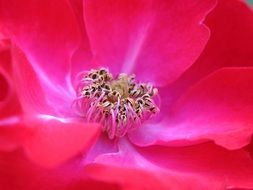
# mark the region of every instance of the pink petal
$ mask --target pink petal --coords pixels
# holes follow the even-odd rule
[[[156,146],[138,149],[140,154],[155,165],[156,163],[159,167],[184,173],[190,173],[194,175],[198,178],[204,180],[211,189],[216,189],[215,185],[219,186],[220,185],[224,187],[219,189],[225,189],[229,187],[247,188],[252,189],[253,187],[253,183],[252,179],[253,173],[253,161],[248,152],[243,149],[239,150],[230,151],[221,147],[215,145],[211,143],[207,143],[199,145],[187,147],[175,148],[171,148]]]
[[[79,46],[73,54],[72,56],[71,63],[71,73],[73,81],[74,82],[76,82],[76,76],[79,72],[90,69],[89,67],[91,62],[92,57],[92,53],[90,47],[89,40],[87,34],[83,17],[83,0],[70,0],[70,2],[71,4],[77,20],[78,22],[79,27],[82,34],[81,37],[81,41]]]
[[[82,166],[76,162],[70,162],[60,167],[53,169],[48,170],[33,163],[28,159],[25,156],[21,151],[15,151],[7,153],[5,152],[0,152],[0,188],[4,190],[50,190],[72,190],[91,189],[98,190],[103,188],[109,190],[113,190],[119,189],[114,185],[96,181],[83,177],[83,172],[80,172]]]
[[[192,1],[154,1],[150,0],[146,1],[132,0],[131,1],[121,0],[92,1],[86,0],[84,6],[84,17],[89,38],[94,55],[94,63],[103,66],[108,67],[114,73],[124,72],[129,73],[135,73],[140,80],[156,82],[159,85],[170,83],[181,75],[197,58],[203,49],[209,37],[209,31],[202,22],[207,13],[214,7],[215,0],[201,1],[196,0]]]
[[[116,182],[122,185],[128,189],[130,185],[140,187],[137,189],[144,189],[150,187],[150,189],[211,189],[224,189],[234,187],[249,188],[253,188],[252,176],[253,178],[253,161],[247,152],[243,150],[230,151],[215,145],[211,143],[207,143],[195,146],[176,148],[171,148],[155,146],[144,148],[139,148],[131,146],[127,141],[120,141],[120,152],[113,154],[108,154],[101,156],[96,159],[97,164],[95,165],[88,166],[88,173],[95,179],[99,179],[108,182]]]
[[[26,57],[21,50],[16,47],[13,47],[12,52],[14,76],[15,80],[16,90],[24,111],[29,114],[33,112],[38,113],[48,114],[62,116],[69,116],[73,115],[73,110],[71,107],[73,101],[75,97],[74,95],[67,91],[67,89],[63,89],[56,84],[51,84],[50,81],[41,81],[39,78],[41,77],[41,73],[36,73],[29,62]]]
[[[0,96],[0,150],[4,150],[9,151],[16,147],[18,143],[18,139],[17,137],[16,128],[20,119],[22,112],[19,101],[16,94],[14,80],[12,74],[12,66],[10,46],[8,40],[0,40]]]
[[[9,92],[9,82],[3,71],[2,72],[0,68],[0,92],[1,90],[0,99],[0,105],[3,103],[8,96]],[[1,107],[3,106],[0,106]]]
[[[236,0],[219,0],[217,5],[211,13],[206,17],[205,24],[211,29],[211,35],[206,47],[198,59],[180,78],[177,82],[170,87],[173,97],[173,99],[177,99],[188,88],[197,81],[216,70],[223,67],[248,66],[253,66],[253,50],[252,46],[253,42],[253,12],[244,2]]]
[[[108,138],[107,134],[103,133],[102,132],[97,141],[87,153],[87,155],[83,161],[83,162],[85,165],[91,163],[93,163],[94,159],[98,156],[102,154],[113,153],[118,152],[118,140],[116,139],[112,140]]]
[[[142,170],[117,167],[111,166],[107,166],[99,164],[92,164],[85,167],[85,171],[88,173],[91,178],[109,183],[118,183],[122,190],[129,190],[136,189],[140,190],[153,189],[165,190],[169,188],[167,187],[165,183],[164,185],[165,177],[167,177],[167,182],[171,183],[171,187],[180,187],[173,180],[169,179],[168,180],[168,176],[158,176],[158,177],[153,175],[149,172]]]
[[[173,145],[175,142],[181,144],[187,141],[212,140],[216,143],[230,149],[234,149],[242,147],[249,143],[253,128],[253,119],[252,115],[253,111],[253,105],[252,101],[253,95],[253,86],[251,81],[253,80],[253,68],[234,68],[229,69],[222,69],[209,76],[194,86],[187,92],[170,108],[171,112],[161,113],[165,116],[163,120],[156,124],[152,124],[144,126],[137,131],[133,131],[130,135],[130,139],[136,144],[144,146],[152,144],[164,144]]]
[[[249,152],[253,160],[253,136],[250,143],[246,148]]]
[[[41,165],[48,167],[54,167],[60,164],[74,156],[78,153],[82,151],[83,153],[87,152],[92,145],[96,140],[100,132],[100,128],[97,124],[86,123],[75,121],[70,121],[65,119],[52,117],[47,115],[39,115],[35,118],[32,118],[25,121],[26,128],[23,130],[27,130],[27,134],[24,138],[24,146],[29,157],[35,162]]]
[[[22,129],[19,125],[19,118],[17,117],[10,117],[12,118],[1,119],[0,122],[0,151],[10,151],[14,150],[21,145],[21,140],[23,136],[22,135],[24,134],[23,127]]]
[[[60,1],[56,0],[35,1],[31,0],[18,1],[12,0],[4,0],[0,2],[0,10],[1,26],[6,36],[11,38],[24,52],[27,57],[42,80],[46,79],[52,83],[66,87],[68,86],[68,80],[67,75],[70,71],[70,60],[73,53],[79,44],[81,34],[75,16],[69,3],[67,0]]]
[[[253,66],[253,51],[252,47],[253,39],[253,11],[245,4],[247,3],[237,0],[220,0],[216,7],[208,16],[205,22],[210,29],[212,34],[205,50],[198,60],[195,65],[195,71],[198,66],[198,71],[201,75],[212,72],[212,71],[221,67],[249,66]]]
[[[17,98],[14,85],[15,86],[12,74],[12,66],[11,55],[9,45],[5,44],[1,44],[2,41],[0,40],[0,93],[0,119],[17,115],[21,113],[20,107]]]

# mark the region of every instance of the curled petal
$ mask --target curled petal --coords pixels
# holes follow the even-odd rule
[[[245,2],[237,0],[219,0],[217,5],[213,11],[207,16],[205,23],[210,29],[212,34],[209,40],[205,49],[197,61],[192,68],[193,69],[198,78],[222,67],[234,67],[253,66],[253,52],[252,48],[253,38],[252,34],[253,32],[253,11],[249,8]]]
[[[168,87],[170,91],[170,98],[174,101],[179,97],[190,87],[195,83],[205,77],[209,74],[221,68],[226,67],[248,67],[253,66],[253,50],[252,46],[253,42],[253,11],[247,6],[246,2],[241,1],[237,0],[219,0],[216,7],[210,12],[206,18],[204,23],[207,25],[211,32],[210,38],[205,48],[195,63],[172,85]]]
[[[95,143],[98,136],[100,132],[100,127],[96,124],[86,123],[75,121],[71,121],[61,118],[56,118],[52,116],[46,115],[39,115],[36,117],[34,117],[25,121],[26,128],[27,132],[23,140],[23,144],[26,151],[29,157],[35,162],[41,165],[48,167],[54,167],[60,164],[74,156],[80,152],[86,153],[89,149],[93,143]]]

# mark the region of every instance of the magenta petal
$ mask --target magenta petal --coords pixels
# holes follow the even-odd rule
[[[202,23],[205,16],[214,6],[216,0],[198,1],[200,0],[188,1],[180,1],[176,0],[172,1],[133,0],[129,1],[125,0],[108,0],[104,1],[94,0],[86,0],[84,6],[84,15],[87,31],[94,54],[94,62],[98,64],[109,68],[114,73],[124,72],[137,74],[137,77],[141,79],[155,82],[159,85],[171,82],[184,72],[197,58],[203,49],[209,37],[209,31]]]
[[[29,157],[35,162],[41,165],[48,167],[53,167],[58,165],[62,163],[75,155],[80,152],[84,153],[88,151],[91,145],[96,142],[97,137],[98,137],[100,132],[100,128],[97,124],[85,123],[60,118],[56,118],[52,116],[44,115],[38,115],[38,116],[25,121],[25,125],[30,128],[26,128],[28,134],[24,138],[24,146]]]
[[[92,57],[92,53],[90,47],[89,40],[87,34],[83,16],[83,0],[70,0],[70,4],[71,4],[77,20],[78,21],[78,25],[80,29],[81,33],[81,40],[79,46],[75,51],[72,56],[71,61],[71,73],[73,82],[76,82],[76,75],[80,72],[85,70],[89,70],[90,68],[91,61]]]
[[[242,147],[249,143],[253,128],[253,119],[252,115],[253,111],[253,105],[252,101],[253,97],[253,85],[251,81],[253,80],[253,68],[240,68],[235,69],[223,69],[216,72],[195,85],[186,93],[171,107],[172,111],[168,113],[162,113],[165,117],[160,123],[147,125],[130,134],[130,139],[136,144],[143,146],[154,144],[163,144],[172,145],[176,142],[181,144],[187,141],[212,140],[216,143],[230,149],[234,149]]]
[[[9,66],[10,68],[11,63],[10,56],[10,52],[3,43],[3,40],[0,39],[0,112],[1,110],[0,118],[2,114],[2,108],[7,104],[10,99],[10,97],[13,92],[13,85],[11,79],[11,72]]]
[[[219,0],[217,5],[213,11],[209,14],[205,22],[210,29],[212,34],[204,52],[199,58],[194,67],[195,73],[197,76],[207,74],[219,68],[224,67],[249,66],[253,66],[253,51],[252,47],[253,41],[253,12],[251,8],[247,6],[246,2],[235,0]]]
[[[71,7],[67,0],[60,1],[56,0],[35,1],[31,0],[18,1],[12,0],[4,0],[0,2],[0,12],[1,26],[6,36],[11,38],[24,52],[31,62],[36,72],[39,73],[39,77],[46,76],[52,82],[66,87],[68,82],[66,77],[69,72],[70,61],[72,54],[79,44],[80,42],[80,34],[79,27]]]
[[[109,183],[115,183],[119,185],[120,189],[128,190],[132,190],[136,189],[140,190],[155,189],[163,190],[172,189],[178,189],[185,190],[183,188],[174,181],[167,176],[163,175],[160,176],[154,175],[150,172],[145,171],[134,168],[125,168],[105,165],[99,164],[92,164],[85,166],[85,170],[91,178],[96,180],[103,181]],[[170,185],[170,189],[165,183],[166,180]]]
[[[0,72],[0,89],[1,93],[0,98],[0,102],[2,102],[8,95],[9,88],[7,80],[1,71]]]
[[[4,72],[3,70],[2,72],[0,67],[0,93],[1,91],[0,96],[0,109],[2,113],[2,109],[4,106],[8,102],[8,98],[10,93],[10,87],[11,89],[10,85],[9,80],[5,73]]]
[[[246,151],[242,150],[230,151],[215,145],[211,143],[207,143],[195,146],[176,148],[171,148],[156,146],[141,148],[131,146],[127,141],[119,141],[119,153],[107,154],[101,156],[96,159],[96,164],[88,166],[88,172],[93,178],[103,180],[107,182],[113,181],[123,185],[124,186],[137,185],[140,189],[144,189],[148,187],[152,187],[151,189],[198,189],[206,189],[210,190],[217,189],[225,189],[229,187],[253,188],[253,184],[252,180],[253,174],[253,162]]]
[[[246,2],[235,0],[219,0],[217,5],[207,17],[204,23],[208,26],[211,32],[210,38],[204,50],[198,59],[180,78],[173,86],[171,90],[173,91],[175,98],[179,97],[184,91],[197,81],[209,74],[223,67],[238,67],[253,66],[253,50],[252,46],[253,42],[253,11],[246,4]]]
[[[4,152],[0,151],[0,188],[4,190],[68,190],[80,190],[87,189],[98,190],[102,189],[111,190],[116,190],[117,188],[113,185],[91,180],[84,176],[82,171],[81,173],[82,167],[79,163],[75,162],[69,162],[63,166],[52,169],[44,168],[37,165],[32,162],[24,155],[22,151]]]
[[[155,146],[144,148],[138,149],[138,153],[152,163],[160,167],[165,169],[179,172],[191,174],[201,181],[206,183],[210,189],[225,189],[233,187],[249,189],[253,189],[253,183],[252,179],[253,175],[253,161],[249,154],[246,150],[242,149],[238,150],[230,151],[224,148],[217,146],[212,143],[205,143],[203,144],[186,147],[174,148]]]
[[[13,78],[12,67],[12,62],[11,55],[9,47],[1,47],[1,43],[0,46],[0,125],[4,125],[4,121],[2,123],[1,120],[9,120],[8,119],[8,117],[14,117],[20,114],[21,112],[20,105],[17,96],[15,88],[15,82]],[[2,42],[1,40],[0,43]]]
[[[24,111],[29,114],[32,112],[62,116],[69,116],[73,115],[73,110],[71,106],[73,101],[75,97],[72,93],[56,84],[51,83],[51,81],[45,80],[40,80],[43,73],[36,73],[32,66],[27,58],[19,48],[13,47],[12,52],[14,76],[17,93]]]

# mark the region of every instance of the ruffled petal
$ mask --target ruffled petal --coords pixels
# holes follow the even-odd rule
[[[237,0],[219,0],[217,5],[213,11],[207,16],[205,23],[211,30],[211,35],[206,47],[204,51],[196,62],[191,69],[195,71],[193,75],[198,75],[195,77],[201,77],[214,71],[222,67],[238,67],[253,66],[253,51],[252,47],[253,41],[253,11],[247,6],[245,2]]]
[[[197,59],[204,47],[209,37],[209,31],[202,22],[207,13],[215,6],[215,0],[200,1],[196,0],[192,1],[154,1],[150,0],[146,1],[132,0],[131,1],[121,0],[94,1],[86,0],[84,4],[84,17],[89,38],[94,56],[94,63],[101,66],[108,67],[113,73],[117,74],[120,72],[131,73],[135,73],[140,80],[147,81],[151,81],[159,85],[170,83],[178,77]]]
[[[251,81],[253,80],[253,68],[233,68],[228,69],[222,69],[207,77],[195,85],[188,91],[170,108],[171,112],[164,113],[164,119],[156,124],[152,124],[144,126],[130,134],[130,139],[136,144],[144,146],[152,144],[165,144],[172,145],[176,143],[181,145],[187,143],[193,143],[190,141],[208,140],[212,140],[216,143],[229,149],[234,149],[242,147],[249,143],[253,128],[253,121],[252,117],[253,109],[253,105],[252,101],[253,95],[253,85]]]
[[[139,148],[131,146],[127,141],[123,141],[119,142],[120,148],[119,152],[114,154],[108,154],[101,156],[96,159],[96,164],[88,166],[88,172],[92,177],[109,182],[117,182],[129,190],[131,186],[136,186],[140,189],[170,189],[223,189],[236,187],[239,188],[252,188],[253,184],[252,180],[253,174],[253,161],[245,150],[230,151],[215,145],[211,143],[207,143],[195,146],[176,148],[169,148],[157,146],[153,146],[145,148]]]
[[[73,53],[79,44],[80,42],[80,30],[71,6],[67,0],[60,1],[54,0],[37,1],[29,0],[20,1],[10,0],[4,0],[0,2],[0,10],[1,28],[6,36],[12,39],[17,46],[21,48],[29,59],[33,67],[41,80],[53,83],[64,87],[68,87],[70,70],[70,60]]]
[[[53,117],[48,115],[39,115],[36,117],[32,117],[25,120],[24,122],[26,134],[23,138],[23,145],[29,157],[35,162],[41,165],[48,167],[54,167],[60,164],[81,152],[86,153],[96,140],[99,135],[100,131],[100,127],[96,124],[86,123],[60,118]]]
[[[209,74],[223,67],[246,67],[253,66],[253,50],[252,46],[253,42],[253,11],[247,6],[245,2],[237,0],[219,0],[217,5],[206,18],[204,23],[207,25],[211,32],[210,38],[203,52],[194,64],[174,83],[170,86],[168,86],[166,90],[170,91],[170,97],[171,101],[175,101],[179,97],[190,87],[195,83],[205,77]]]

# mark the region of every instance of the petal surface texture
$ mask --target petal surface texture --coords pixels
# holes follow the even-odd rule
[[[85,154],[96,140],[99,135],[100,129],[98,125],[86,123],[81,122],[69,121],[59,118],[54,118],[51,116],[44,115],[40,115],[39,118],[31,118],[25,122],[27,128],[25,130],[27,131],[24,137],[23,145],[29,157],[34,161],[39,164],[43,166],[50,167],[54,167],[60,164],[76,155],[81,152]]]
[[[185,190],[192,189],[206,189],[210,190],[217,189],[224,189],[233,187],[244,188],[252,188],[253,184],[252,180],[253,170],[253,162],[247,151],[241,150],[230,151],[211,143],[206,143],[198,145],[186,147],[170,147],[154,146],[142,148],[134,147],[126,141],[119,142],[119,153],[102,155],[95,160],[96,164],[89,165],[87,170],[94,179],[103,180],[107,182],[113,181],[123,185],[126,189],[130,189],[136,186],[140,189],[170,189],[174,190],[181,189]]]
[[[94,65],[100,65],[105,67],[109,67],[112,72],[116,74],[121,72],[130,73],[135,73],[137,78],[146,82],[151,81],[159,85],[163,85],[171,82],[181,75],[197,58],[203,49],[209,37],[209,31],[202,21],[215,4],[215,0],[200,1],[196,0],[192,1],[186,1],[176,0],[172,1],[136,0],[116,0],[118,1],[110,0],[103,1],[95,0],[84,0],[84,19],[86,24],[87,34],[89,38],[94,57]]]
[[[235,0],[219,0],[216,7],[214,9],[207,17],[204,23],[207,25],[211,32],[210,38],[204,50],[200,56],[197,60],[182,76],[170,90],[171,90],[175,97],[174,98],[179,97],[181,93],[183,93],[185,89],[189,87],[194,83],[209,74],[223,67],[238,67],[253,66],[253,51],[252,47],[253,41],[253,12],[246,4],[241,1]]]
[[[82,171],[82,167],[78,161],[69,162],[62,166],[52,169],[47,169],[39,166],[30,161],[20,150],[17,150],[12,152],[0,152],[0,188],[8,190],[46,190],[69,190],[92,189],[97,190],[102,189],[115,190],[120,189],[115,185],[92,180],[87,178]]]
[[[178,101],[173,104],[171,110],[163,120],[156,124],[150,124],[139,129],[139,131],[135,131],[129,136],[134,143],[141,145],[149,145],[155,143],[161,144],[172,143],[183,143],[184,141],[213,140],[218,144],[230,149],[235,149],[244,146],[249,143],[253,128],[252,111],[253,113],[253,104],[252,100],[253,96],[253,85],[251,82],[253,79],[253,68],[232,68],[228,69],[222,69],[212,74],[201,81],[188,90]]]
[[[67,87],[68,79],[66,78],[69,72],[71,56],[79,44],[81,36],[77,21],[75,16],[68,1],[64,0],[60,2],[56,0],[49,0],[37,2],[32,0],[18,1],[4,1],[6,0],[0,2],[0,9],[1,26],[6,36],[11,38],[15,42],[17,46],[21,48],[30,61],[36,72],[40,73],[39,77],[43,78],[44,82],[52,82],[62,86]]]

